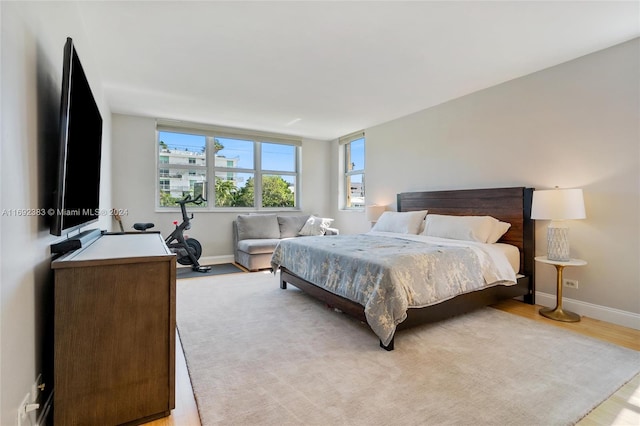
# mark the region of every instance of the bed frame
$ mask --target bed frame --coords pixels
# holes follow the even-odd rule
[[[534,224],[530,217],[533,189],[521,187],[505,188],[415,192],[401,193],[397,195],[397,211],[406,211],[427,210],[433,214],[464,215],[490,215],[502,221],[511,223],[511,227],[499,241],[519,247],[521,260],[520,275],[515,286],[496,286],[462,295],[434,305],[422,308],[409,308],[406,320],[398,325],[396,331],[466,313],[478,308],[496,303],[501,300],[523,296],[525,303],[535,304],[534,256],[535,248]],[[280,288],[287,289],[287,282],[331,306],[366,323],[366,319],[362,305],[327,291],[297,276],[286,268],[281,268]],[[394,349],[394,339],[386,346],[380,342],[381,347],[389,351]]]

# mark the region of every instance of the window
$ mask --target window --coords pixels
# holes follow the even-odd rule
[[[211,209],[226,208],[244,208],[256,210],[274,208],[296,208],[298,204],[299,160],[300,141],[287,136],[256,133],[241,130],[210,128],[196,125],[190,129],[158,124],[158,157],[159,207],[175,207],[177,201],[187,194],[194,196],[201,194],[209,201],[201,206]]]
[[[343,204],[346,209],[355,208],[362,209],[365,205],[365,139],[363,131],[340,138],[339,142],[343,150],[342,155],[344,161],[343,168],[344,172],[343,177]]]
[[[296,170],[297,158],[297,151],[295,146],[270,143],[261,143],[261,170],[263,171],[262,180],[262,187],[261,198],[263,207],[295,207],[296,184],[298,179]]]
[[[205,184],[207,179],[206,154],[206,137],[202,135],[168,132],[158,132],[158,138],[159,192],[159,205],[162,207],[177,206],[176,201],[181,199],[188,194],[195,196],[196,186],[201,186]]]

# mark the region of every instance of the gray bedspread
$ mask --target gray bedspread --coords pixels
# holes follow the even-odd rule
[[[384,344],[388,345],[393,337],[397,325],[406,319],[408,309],[432,305],[464,293],[499,284],[510,285],[515,284],[515,273],[502,253],[483,247],[489,245],[402,234],[384,233],[369,233],[365,234],[310,237],[282,240],[274,251],[271,262],[274,272],[281,266],[305,280],[336,294],[363,305],[368,324]]]

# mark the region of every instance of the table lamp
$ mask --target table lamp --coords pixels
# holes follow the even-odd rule
[[[551,220],[547,230],[547,258],[550,260],[561,261],[570,261],[569,228],[565,220],[586,218],[582,189],[560,189],[556,187],[556,189],[546,190],[535,190],[533,194],[531,218],[541,220]]]
[[[372,224],[375,223],[386,209],[386,206],[380,205],[369,205],[365,207],[365,210],[366,220],[372,223]]]

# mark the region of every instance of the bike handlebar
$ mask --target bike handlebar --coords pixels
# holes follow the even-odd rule
[[[189,193],[186,197],[181,200],[175,202],[178,204],[182,205],[190,203],[195,203],[193,204],[199,205],[206,201],[208,201],[201,196],[203,195],[199,193],[197,197],[192,199],[190,194]]]
[[[190,218],[186,210],[186,204],[191,203],[198,205],[202,204],[202,203],[208,201],[202,197],[202,194],[199,194],[196,198],[192,199],[189,193],[184,199],[175,202],[180,205],[183,218],[183,221],[188,223],[190,219],[194,218],[192,213]]]

